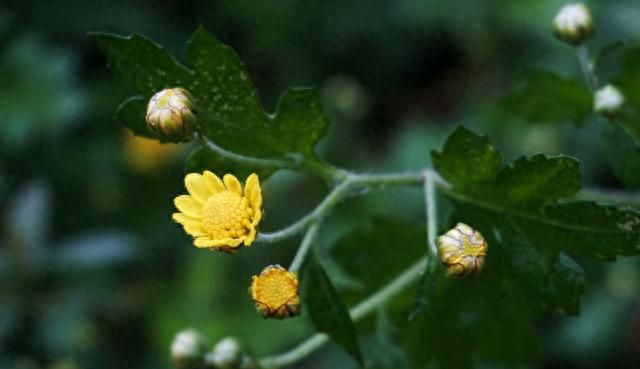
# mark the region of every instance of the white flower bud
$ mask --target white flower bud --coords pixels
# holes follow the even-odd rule
[[[242,358],[242,349],[239,343],[235,338],[228,337],[219,341],[215,346],[212,351],[205,356],[205,363],[218,369],[231,369],[238,368]]]
[[[194,112],[193,103],[191,96],[184,88],[169,88],[156,93],[150,100],[147,107],[146,120],[150,129],[165,137],[175,139],[181,139],[188,138],[191,132],[196,119]]]
[[[206,350],[206,342],[203,336],[193,329],[188,329],[180,332],[173,339],[170,350],[171,352],[171,357],[175,365],[179,369],[197,368],[203,361],[204,353]]]
[[[576,46],[580,45],[584,41],[591,35],[593,30],[591,13],[588,7],[581,3],[566,4],[558,13],[554,19],[553,24],[554,33],[557,38],[570,44]]]
[[[615,87],[611,85],[607,85],[595,92],[594,97],[594,111],[597,113],[607,115],[614,115],[620,112],[625,102],[624,95]]]

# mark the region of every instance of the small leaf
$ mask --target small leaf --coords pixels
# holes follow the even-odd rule
[[[485,136],[480,136],[462,127],[458,127],[449,137],[446,142],[443,151],[440,153],[433,151],[431,154],[434,167],[439,173],[444,178],[451,183],[454,187],[463,188],[470,188],[478,184],[485,183],[494,179],[501,165],[502,160],[502,156],[494,147],[489,144],[489,139]]]
[[[226,173],[234,174],[236,177],[244,179],[253,173],[257,174],[261,181],[265,181],[276,169],[272,168],[260,168],[253,166],[247,166],[222,157],[208,150],[202,148],[198,148],[191,153],[186,163],[186,172],[191,173],[195,172],[198,173],[208,170],[213,172],[221,176]]]
[[[604,135],[605,154],[617,178],[629,189],[636,189],[640,188],[640,143],[625,126],[616,121],[605,121]]]
[[[326,333],[337,343],[343,348],[363,367],[364,363],[357,339],[353,322],[343,301],[319,262],[315,254],[311,253],[306,259],[304,267],[304,287],[302,297],[314,326],[318,331]]]
[[[522,116],[531,122],[536,123],[546,122],[551,123],[561,123],[568,120],[579,125],[592,111],[592,97],[588,90],[578,81],[564,78],[552,72],[543,70],[532,70],[527,77],[527,82],[525,86],[507,95],[501,102],[501,106],[512,113]]]

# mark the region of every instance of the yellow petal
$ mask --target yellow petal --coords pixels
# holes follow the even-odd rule
[[[257,188],[259,188],[259,181],[258,176],[254,173],[252,173],[252,174],[248,176],[245,182],[244,192],[244,196],[248,198],[250,198],[253,191]]]
[[[253,227],[252,226],[248,234],[245,236],[244,241],[244,245],[247,246],[251,245],[255,240],[256,234],[256,229]]]
[[[249,198],[251,206],[256,209],[261,209],[262,205],[262,199],[261,188],[258,186],[253,189],[253,190]]]
[[[190,217],[182,213],[173,213],[172,215],[172,219],[176,222],[184,225],[189,224],[195,224],[200,225],[201,221],[198,219]]]
[[[201,237],[206,236],[206,234],[202,229],[201,224],[194,225],[190,224],[189,225],[185,224],[183,226],[184,231],[191,236],[196,237]]]
[[[224,238],[226,239],[213,239],[206,237],[200,237],[194,240],[194,246],[203,248],[227,246],[234,247],[239,245],[242,241],[242,239]]]
[[[175,198],[174,201],[176,208],[186,215],[197,218],[201,217],[202,204],[196,201],[192,196],[186,195],[182,195]]]
[[[251,224],[253,227],[257,226],[262,218],[263,214],[263,213],[261,209],[256,209],[254,213],[254,216],[252,220]]]
[[[242,187],[240,183],[236,177],[230,174],[226,174],[223,179],[227,189],[228,190],[237,194],[242,197]]]
[[[226,190],[226,189],[223,182],[222,181],[218,176],[213,173],[209,171],[204,171],[203,175],[204,175],[205,182],[211,191],[215,194]]]
[[[202,175],[194,173],[189,173],[185,178],[185,186],[192,197],[198,202],[203,203],[213,194],[208,188],[206,184]]]

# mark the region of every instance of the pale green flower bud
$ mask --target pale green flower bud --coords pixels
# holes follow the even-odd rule
[[[593,30],[592,18],[591,13],[588,7],[581,3],[566,4],[558,13],[554,19],[553,24],[554,33],[557,38],[572,45],[577,46],[581,44],[592,34]]]
[[[218,369],[232,369],[239,368],[242,361],[242,349],[240,343],[234,338],[228,337],[219,341],[215,346],[212,351],[206,354],[205,359],[206,366],[211,366]]]
[[[180,139],[187,138],[191,132],[196,120],[192,98],[188,92],[182,88],[169,88],[156,93],[150,100],[147,107],[146,120],[150,129],[165,137],[175,139]]]
[[[172,361],[178,369],[186,369],[197,368],[201,366],[204,360],[204,356],[207,345],[206,341],[202,335],[193,329],[188,329],[177,333],[173,340],[170,348]]]
[[[625,102],[625,98],[621,91],[615,87],[611,85],[607,85],[594,93],[594,111],[597,113],[610,116],[616,114],[620,112]]]

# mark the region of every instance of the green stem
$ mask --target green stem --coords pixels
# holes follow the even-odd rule
[[[625,192],[619,191],[588,188],[581,191],[577,196],[578,199],[591,200],[603,203],[609,203],[621,206],[625,206],[640,207],[640,193],[636,192]]]
[[[251,157],[242,155],[232,152],[226,150],[207,138],[199,132],[194,132],[193,137],[202,147],[220,156],[232,161],[250,166],[264,168],[301,170],[325,179],[328,182],[339,182],[344,180],[347,176],[347,172],[316,160],[303,159],[297,160],[293,160],[267,159]]]
[[[435,183],[434,172],[425,171],[424,174],[425,181],[424,182],[424,190],[426,211],[427,223],[427,239],[431,255],[437,255],[436,237],[437,229],[437,208],[435,192]]]
[[[293,273],[297,272],[302,265],[306,256],[312,245],[317,235],[320,223],[316,222],[309,227],[303,239],[289,268],[289,272]]]
[[[245,156],[228,151],[216,144],[197,132],[193,132],[193,136],[196,141],[200,143],[202,147],[229,160],[248,165],[263,168],[272,168],[276,169],[281,168],[290,168],[293,164],[289,161],[273,159],[265,159]]]
[[[351,317],[354,321],[358,321],[386,303],[392,297],[401,292],[413,283],[418,280],[425,268],[427,261],[427,257],[423,257],[386,285],[376,292],[358,304],[350,310]],[[304,358],[320,347],[329,340],[328,335],[321,333],[317,333],[312,336],[294,348],[289,351],[279,355],[264,358],[259,361],[260,367],[271,369],[280,368],[284,366],[290,365]]]
[[[424,180],[424,175],[421,173],[401,173],[397,174],[348,174],[345,180],[335,187],[313,211],[289,226],[281,230],[267,233],[259,233],[257,241],[265,243],[271,243],[278,242],[293,236],[303,231],[310,225],[330,212],[333,208],[350,194],[354,190],[365,188],[379,188],[391,186],[421,185]],[[436,172],[429,171],[431,174]]]
[[[587,46],[584,43],[577,47],[576,46],[576,51],[579,62],[586,84],[590,91],[594,92],[598,86],[598,81],[597,77],[595,73],[594,66],[590,58],[589,53]]]
[[[351,180],[346,180],[333,189],[317,207],[313,211],[289,226],[281,230],[268,233],[260,233],[257,238],[256,242],[271,243],[275,243],[293,236],[303,231],[311,224],[322,217],[331,210],[334,206],[338,204],[340,200],[346,196],[351,189]]]

